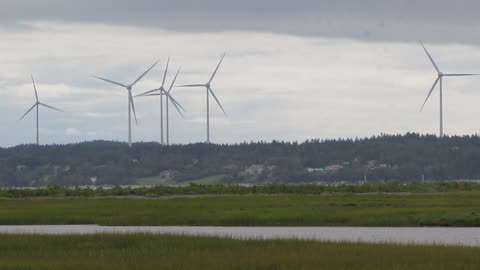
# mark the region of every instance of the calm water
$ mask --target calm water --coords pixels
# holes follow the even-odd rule
[[[434,244],[474,246],[480,247],[480,228],[400,228],[378,227],[212,227],[164,226],[146,227],[116,227],[89,225],[49,225],[47,226],[0,226],[0,233],[9,234],[85,234],[108,233],[142,233],[175,234],[230,237],[240,239],[300,239],[319,240],[361,242],[374,242]]]

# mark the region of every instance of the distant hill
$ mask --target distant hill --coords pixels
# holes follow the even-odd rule
[[[309,140],[301,143],[276,141],[227,145],[201,144],[162,146],[157,143],[135,143],[131,149],[126,143],[103,141],[95,141],[75,144],[42,146],[26,145],[0,149],[0,186],[82,185],[161,184],[168,184],[192,182],[201,183],[287,183],[332,182],[344,181],[348,182],[369,181],[410,181],[435,180],[480,179],[480,136],[449,137],[441,138],[429,135],[407,134],[405,135],[385,135],[359,139],[319,140]]]

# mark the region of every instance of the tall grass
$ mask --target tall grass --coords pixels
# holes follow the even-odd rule
[[[327,243],[291,240],[246,241],[215,238],[159,235],[109,235],[61,236],[0,235],[0,269],[22,270],[26,269],[61,270],[108,269],[122,270],[127,269],[166,269],[206,269],[210,270],[223,269],[323,269],[334,270],[338,269],[379,270],[389,269],[404,270],[480,269],[480,248],[368,244],[340,243]]]
[[[88,224],[111,225],[197,225],[230,226],[480,226],[480,192],[467,192],[466,193],[432,194],[341,194],[319,195],[285,195],[207,196],[188,198],[158,199],[136,199],[114,198],[92,199],[85,198],[27,199],[0,199],[0,225],[41,224]]]
[[[387,183],[369,183],[357,185],[333,185],[329,186],[321,185],[257,185],[249,186],[216,184],[212,185],[207,185],[216,181],[219,176],[214,176],[198,180],[196,184],[193,183],[188,186],[163,186],[143,187],[129,188],[131,187],[95,188],[64,187],[58,186],[51,186],[40,188],[24,189],[8,188],[0,189],[0,197],[15,198],[44,197],[94,197],[117,196],[142,196],[155,197],[171,195],[202,195],[206,194],[215,195],[234,195],[257,194],[304,194],[309,195],[339,193],[403,193],[407,192],[412,193],[435,193],[458,192],[480,191],[480,184],[468,182],[452,182],[454,181],[418,183],[420,182],[404,183],[391,182]],[[143,181],[149,182],[153,179],[147,178]]]

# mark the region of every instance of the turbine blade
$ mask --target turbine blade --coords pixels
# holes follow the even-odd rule
[[[138,78],[130,85],[133,86],[137,83],[152,69],[157,65],[159,61],[156,62],[146,71]]]
[[[163,87],[164,86],[167,74],[169,65],[170,57],[168,57],[167,63],[164,74],[162,84],[161,86]]]
[[[444,76],[454,77],[457,76],[476,76],[480,75],[480,74],[458,74],[452,73],[450,74],[444,74]]]
[[[136,97],[145,96],[151,93],[153,93],[160,90],[161,89],[152,89],[154,90],[150,90],[140,94],[133,96]]]
[[[172,90],[176,80],[180,72],[181,68],[179,68],[169,88],[169,90],[164,93],[167,95],[167,98],[170,98],[172,102],[178,110],[178,105],[183,110],[185,111],[184,107],[173,98],[170,94],[171,90]],[[183,118],[183,113],[182,116]]]
[[[172,102],[173,103],[177,105],[184,111],[186,111],[184,107],[174,98],[169,94],[167,92],[167,98],[169,98]]]
[[[61,110],[56,108],[43,103],[38,103],[41,105],[48,108],[61,112],[65,112]]]
[[[136,112],[134,102],[131,91],[129,91],[129,93],[130,105],[131,105],[134,116],[135,121],[137,126],[138,126],[138,121],[136,116]]]
[[[172,97],[168,94],[167,93],[167,98],[169,98],[172,102],[172,103],[178,112],[181,116],[183,119],[184,117],[184,116],[180,109],[179,109],[178,105],[179,105],[177,101]]]
[[[25,118],[38,104],[36,103],[19,119],[19,121]]]
[[[223,107],[216,96],[211,88],[208,88],[208,89],[216,101],[219,106],[222,110],[225,115],[226,116],[228,117]]]
[[[37,103],[39,100],[38,94],[37,92],[36,85],[32,74],[31,77],[34,88],[36,99]]]
[[[425,51],[430,60],[437,72],[441,72],[440,71],[438,67],[432,57],[428,51],[425,47],[423,43],[420,40],[420,43]]]
[[[210,84],[213,80],[223,60],[225,56],[225,53],[224,53],[214,72],[211,77],[209,81]]]
[[[143,95],[140,97],[154,96],[160,96],[165,94],[155,93],[153,94],[149,94]]]
[[[114,84],[122,87],[127,88],[127,86],[121,83],[116,82],[111,80],[106,79],[94,76],[90,76],[92,77],[103,81],[108,82],[112,84]]]
[[[438,77],[435,81],[426,98],[422,106],[420,111],[422,111],[425,105],[433,91],[435,87],[440,79],[440,77]]]
[[[178,85],[175,87],[204,87],[207,85],[203,84],[191,84],[187,85]]]
[[[179,74],[181,68],[179,68],[170,86],[168,91],[166,92],[169,93],[170,93],[170,92],[172,89]]]

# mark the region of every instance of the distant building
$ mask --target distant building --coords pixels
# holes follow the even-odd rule
[[[261,174],[266,171],[269,172],[270,172],[277,168],[277,166],[271,166],[259,165],[255,164],[253,165],[245,167],[244,174],[249,175],[257,175]]]
[[[377,161],[375,160],[370,160],[368,161],[367,162],[367,168],[375,168],[377,163]]]
[[[310,173],[321,173],[325,171],[324,168],[306,168],[306,171]]]
[[[52,167],[53,171],[53,175],[56,176],[57,176],[63,172],[64,173],[69,172],[71,169],[72,168],[68,165],[64,167],[63,167],[59,165],[53,165]]]
[[[341,164],[334,164],[327,166],[324,168],[306,168],[306,171],[310,173],[333,173],[339,170],[344,168],[344,166],[347,166],[351,164],[348,162],[344,162]]]
[[[224,173],[233,173],[237,172],[241,170],[239,166],[235,164],[231,164],[224,166],[222,169]]]
[[[160,178],[165,179],[171,179],[175,178],[175,177],[178,173],[177,171],[173,170],[164,170],[166,171],[162,171],[159,175]]]
[[[343,168],[345,166],[341,165],[330,165],[324,168],[325,173],[326,172],[335,172]]]
[[[97,183],[97,178],[98,177],[94,176],[90,178],[91,183],[94,185]]]
[[[25,165],[17,165],[16,167],[16,171],[17,173],[25,171],[27,168],[27,166]]]
[[[257,175],[261,174],[264,170],[265,169],[265,165],[252,165],[245,168],[245,173],[248,174],[253,175]]]

